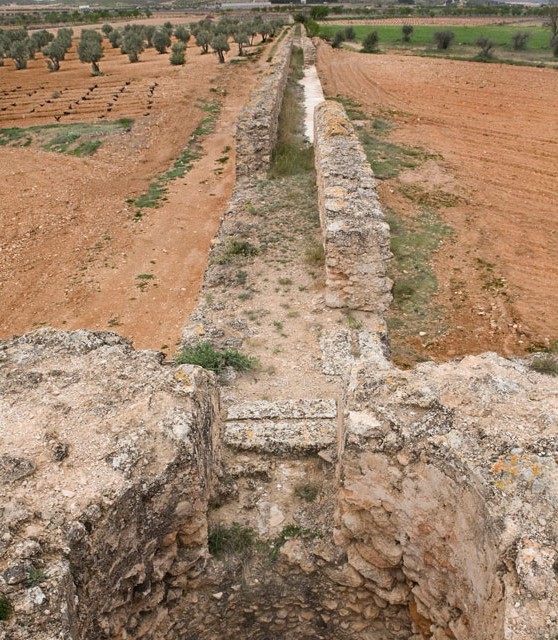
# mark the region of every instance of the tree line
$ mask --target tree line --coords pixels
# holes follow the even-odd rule
[[[253,44],[255,38],[260,35],[262,43],[273,37],[284,23],[283,19],[265,20],[258,16],[252,20],[225,17],[216,22],[208,18],[189,25],[174,25],[169,21],[158,27],[151,25],[128,24],[118,29],[107,23],[103,25],[100,32],[93,29],[83,29],[77,47],[77,52],[80,62],[91,64],[93,76],[101,73],[99,63],[104,55],[103,41],[105,36],[113,48],[128,56],[130,62],[137,62],[142,52],[151,47],[163,55],[170,47],[170,63],[174,65],[184,65],[187,44],[192,37],[205,55],[211,48],[221,63],[225,63],[225,53],[230,50],[230,40],[237,45],[239,57],[246,54],[245,47]],[[12,59],[17,70],[25,69],[29,60],[35,59],[36,54],[41,53],[45,57],[48,69],[53,72],[58,71],[72,44],[73,30],[68,28],[59,28],[56,35],[46,30],[40,30],[30,35],[25,28],[9,30],[0,30],[0,66],[3,66],[5,57]]]

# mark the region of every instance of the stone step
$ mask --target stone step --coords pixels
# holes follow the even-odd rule
[[[337,404],[335,399],[299,399],[297,400],[284,400],[272,401],[260,400],[235,404],[229,407],[227,416],[227,420],[288,419],[298,419],[309,418],[316,419],[337,418]]]
[[[319,398],[269,401],[263,400],[237,403],[228,408],[224,439],[225,444],[235,449],[255,451],[266,453],[308,453],[320,451],[334,444],[336,440],[337,422],[337,401],[332,398],[327,399]]]
[[[274,454],[318,452],[336,443],[337,422],[333,419],[306,419],[299,420],[256,420],[228,421],[225,425],[224,443],[232,448],[249,451]]]

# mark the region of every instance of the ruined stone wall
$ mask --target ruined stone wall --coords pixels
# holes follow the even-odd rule
[[[391,256],[389,245],[389,228],[386,222],[376,193],[374,176],[353,128],[342,106],[338,102],[328,101],[317,106],[315,113],[315,161],[319,199],[319,205],[325,253],[326,285],[325,299],[328,306],[370,311],[382,316],[391,302],[391,282],[387,276],[387,263]]]
[[[203,570],[207,556],[207,508],[217,466],[213,441],[218,438],[218,400],[212,375],[192,366],[170,367],[161,364],[161,353],[135,352],[127,341],[115,335],[82,331],[70,333],[44,329],[0,345],[0,429],[2,449],[0,453],[0,511],[2,536],[0,543],[0,594],[15,612],[8,621],[0,622],[0,638],[18,640],[150,638],[180,639],[185,621],[179,613],[190,581]]]
[[[340,464],[342,481],[338,503],[339,543],[347,549],[348,563],[367,579],[373,591],[394,606],[407,607],[413,622],[412,640],[444,639],[469,640],[553,638],[558,630],[558,584],[556,572],[558,529],[558,479],[556,426],[558,422],[557,387],[555,379],[530,371],[526,362],[512,362],[492,354],[468,357],[458,363],[419,365],[414,371],[380,370],[369,363],[354,367],[347,396],[346,449]]]
[[[284,88],[287,80],[293,39],[292,28],[288,28],[288,32],[278,44],[269,66],[265,71],[265,75],[252,95],[249,102],[242,110],[237,121],[236,138],[236,172],[237,180],[242,178],[264,176],[268,170],[277,135],[278,118],[281,107]]]
[[[268,171],[276,140],[278,119],[282,103],[284,89],[288,78],[294,31],[290,27],[277,46],[272,58],[271,66],[258,85],[249,103],[242,111],[237,124],[236,137],[236,183],[218,232],[213,241],[198,303],[183,331],[182,341],[183,345],[194,343],[201,339],[211,341],[214,345],[242,347],[242,327],[229,327],[227,332],[215,323],[215,310],[209,300],[213,287],[226,284],[231,272],[225,264],[225,255],[230,242],[241,236],[252,242],[252,229],[242,221],[248,207],[253,207],[260,199],[257,183]]]

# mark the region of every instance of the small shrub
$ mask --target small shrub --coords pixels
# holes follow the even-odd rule
[[[297,497],[307,502],[313,502],[316,498],[319,492],[319,487],[314,484],[303,484],[295,486],[294,492]]]
[[[335,33],[334,38],[331,45],[334,48],[339,48],[344,41],[346,40],[344,30],[340,30]]]
[[[554,57],[558,57],[558,36],[554,36],[552,39],[550,44],[553,54]]]
[[[186,45],[182,42],[177,42],[172,45],[170,59],[170,64],[176,66],[185,64],[185,55]]]
[[[210,344],[206,342],[200,342],[192,347],[185,347],[175,360],[177,364],[190,364],[197,365],[219,374],[229,366],[238,372],[252,370],[258,361],[254,358],[246,355],[233,348],[226,348],[223,350],[217,350]]]
[[[239,555],[244,553],[253,546],[256,538],[253,528],[243,526],[234,521],[230,527],[220,524],[210,528],[208,535],[208,547],[210,554],[216,557],[221,557],[227,555]]]
[[[412,33],[413,33],[414,29],[412,25],[403,25],[402,29],[403,41],[406,42],[410,42]]]
[[[530,368],[535,371],[539,373],[548,375],[553,376],[558,376],[558,358],[550,354],[546,354],[537,356],[531,361]]]
[[[434,33],[433,38],[434,42],[439,50],[447,50],[450,46],[455,36],[455,34],[451,31],[438,31]]]
[[[475,44],[480,47],[480,52],[477,54],[476,59],[481,61],[485,61],[493,59],[493,50],[495,46],[495,42],[483,36],[481,36],[476,40]]]
[[[235,257],[251,257],[258,254],[258,249],[248,241],[232,239],[228,243],[225,249],[224,256],[225,260]]]
[[[343,31],[345,40],[349,41],[351,42],[356,40],[356,33],[353,27],[351,26],[347,26]]]
[[[235,275],[235,279],[237,284],[241,285],[245,284],[247,280],[248,274],[245,270],[239,270]]]
[[[519,51],[527,49],[527,43],[531,35],[527,32],[521,31],[513,34],[511,38],[512,46],[514,50]]]
[[[325,251],[322,243],[314,241],[308,247],[305,252],[305,262],[310,265],[317,266],[323,266],[325,263]]]
[[[31,567],[27,578],[25,583],[28,588],[31,587],[36,586],[41,583],[46,579],[46,574],[44,571]]]
[[[377,46],[379,38],[377,31],[370,31],[364,38],[362,44],[362,51],[368,53],[377,52]]]
[[[277,537],[270,541],[269,546],[269,552],[272,560],[275,560],[278,556],[280,550],[287,541],[287,540],[295,538],[304,538],[308,539],[321,538],[322,534],[318,531],[303,528],[293,524],[287,524],[282,530]]]
[[[8,599],[4,596],[0,595],[0,621],[5,621],[9,619],[13,611],[11,604]]]

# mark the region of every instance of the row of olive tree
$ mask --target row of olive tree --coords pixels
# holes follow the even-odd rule
[[[225,61],[224,54],[230,50],[229,38],[238,46],[238,56],[246,55],[245,47],[253,45],[255,38],[260,34],[262,43],[274,37],[284,23],[283,19],[265,20],[259,15],[252,20],[245,20],[226,16],[216,23],[208,18],[191,25],[192,34],[195,38],[196,45],[200,47],[203,54],[208,53],[210,47],[217,55],[220,63]]]
[[[71,42],[72,31],[69,29],[59,29],[56,37],[50,32],[46,30],[41,30],[29,35],[26,29],[14,29],[12,30],[0,30],[0,66],[4,66],[4,58],[12,58],[16,69],[25,69],[29,60],[34,59],[36,54],[41,51],[47,55],[46,51],[51,50],[60,54],[62,60],[69,47]]]
[[[114,28],[109,23],[102,26],[101,33],[93,29],[83,29],[77,48],[78,57],[81,62],[91,64],[93,76],[101,73],[99,63],[104,56],[103,43],[103,35],[107,38],[113,48],[119,48],[122,53],[128,56],[130,62],[137,62],[141,53],[148,48],[154,48],[163,55],[171,47],[170,64],[180,65],[185,63],[186,47],[192,36],[203,53],[208,53],[210,46],[220,62],[225,62],[225,53],[230,50],[229,39],[238,44],[238,55],[245,55],[245,47],[253,44],[254,38],[260,34],[262,43],[273,37],[285,21],[281,20],[264,21],[259,15],[256,19],[249,21],[226,17],[217,22],[206,19],[188,26],[167,22],[159,27],[150,25],[128,24],[121,28]],[[73,33],[71,29],[61,28],[55,35],[46,30],[38,31],[29,36],[26,29],[0,30],[0,67],[6,57],[13,59],[16,69],[26,69],[28,61],[41,51],[46,58],[49,70],[57,72],[71,45]]]

